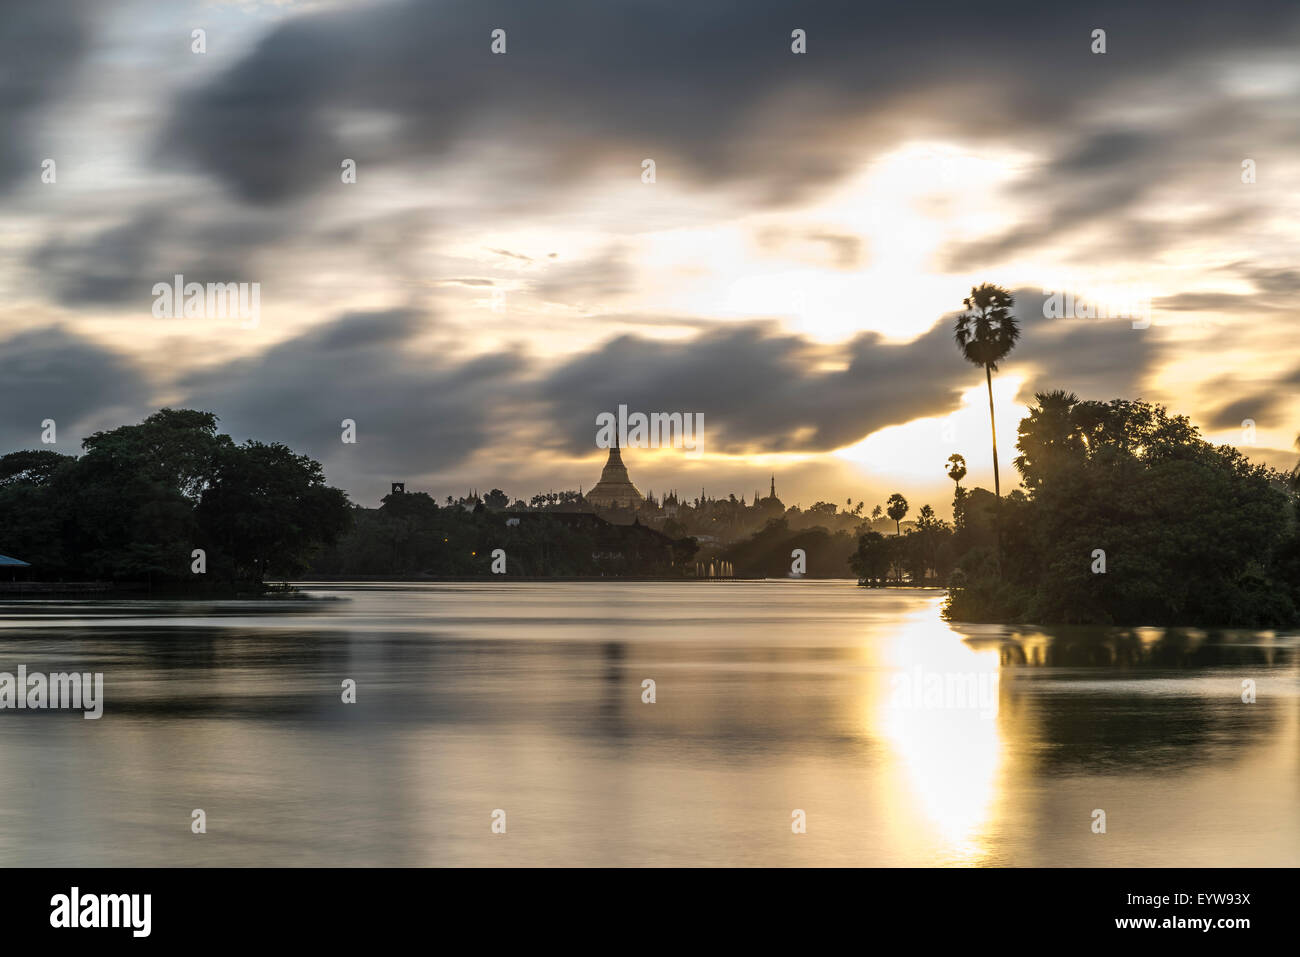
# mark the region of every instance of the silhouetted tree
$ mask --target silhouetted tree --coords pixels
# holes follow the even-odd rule
[[[0,514],[5,517],[7,546],[26,557],[42,578],[139,582],[259,581],[268,569],[291,571],[301,568],[316,548],[334,541],[352,516],[344,492],[325,486],[320,464],[283,446],[250,441],[239,446],[217,430],[217,416],[207,411],[162,409],[136,424],[96,433],[83,441],[84,455],[50,457],[48,452],[18,452],[0,458]],[[206,580],[190,572],[195,548],[206,552]],[[30,551],[24,543],[39,533],[41,548]]]
[[[991,379],[992,372],[997,371],[997,363],[1012,350],[1020,335],[1017,321],[1010,311],[1015,299],[1010,292],[998,286],[986,283],[972,289],[970,296],[962,301],[967,311],[956,319],[954,338],[966,361],[984,367],[989,398],[995,487],[995,495],[1000,496],[1000,488]]]
[[[960,482],[967,474],[967,470],[964,457],[960,454],[954,453],[948,459],[949,465],[946,471],[947,476],[954,481],[958,489],[960,489]]]
[[[886,503],[887,507],[886,512],[889,518],[896,522],[896,534],[901,535],[901,520],[907,513],[909,509],[909,505],[906,499],[899,493],[893,493]]]
[[[964,457],[960,454],[954,453],[948,459],[949,465],[946,471],[949,478],[953,480],[955,484],[953,507],[954,525],[960,529],[964,524],[965,490],[960,486],[961,479],[966,476],[967,470]]]
[[[891,556],[887,541],[881,534],[873,530],[869,530],[859,536],[857,550],[850,558],[849,563],[850,567],[858,577],[860,585],[875,587],[883,585],[888,575],[891,563]]]
[[[989,496],[1002,546],[1000,555],[976,540],[990,518],[969,507],[961,563],[966,583],[950,592],[949,614],[962,620],[1260,627],[1290,626],[1296,621],[1300,587],[1300,565],[1294,521],[1295,498],[1280,473],[1248,461],[1236,448],[1207,443],[1188,419],[1146,402],[1118,399],[1107,402],[1082,401],[1068,392],[1043,392],[1019,426],[1017,465],[1029,494],[1014,489],[1004,500]],[[1093,566],[1101,551],[1106,555],[1105,575]]]

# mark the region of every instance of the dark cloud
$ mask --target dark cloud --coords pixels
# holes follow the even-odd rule
[[[662,341],[624,334],[562,365],[539,384],[540,395],[567,448],[578,453],[593,448],[596,414],[627,405],[630,411],[704,413],[707,447],[713,451],[797,451],[836,448],[880,427],[948,408],[956,398],[950,375],[961,367],[951,348],[939,353],[932,334],[908,345],[888,345],[876,333],[860,336],[844,348],[844,371],[817,371],[826,355],[799,336],[779,334],[771,324],[747,324],[711,330],[689,340]]]
[[[1275,392],[1261,392],[1229,403],[1221,407],[1206,418],[1206,427],[1213,429],[1242,428],[1247,420],[1253,421],[1258,427],[1275,417],[1284,406],[1283,397]]]
[[[92,432],[139,419],[150,411],[153,389],[140,368],[124,357],[56,326],[18,333],[0,342],[0,407],[6,411],[0,418],[0,452],[23,448],[43,448],[67,454],[79,454],[81,440]],[[55,420],[57,444],[45,445],[41,443],[42,420]]]
[[[1050,246],[1071,244],[1075,250],[1065,260],[1090,265],[1098,261],[1149,258],[1181,241],[1249,229],[1267,211],[1258,204],[1259,193],[1241,184],[1239,175],[1243,144],[1257,143],[1263,131],[1282,141],[1291,135],[1278,120],[1278,116],[1209,88],[1197,96],[1162,91],[1158,116],[1139,126],[1116,119],[1104,126],[1092,121],[1086,130],[1046,129],[1032,132],[1025,144],[1048,159],[1023,171],[1001,190],[1010,208],[1025,209],[1022,220],[997,234],[953,241],[938,256],[941,268],[958,273],[982,268]],[[1217,210],[1188,219],[1185,210],[1169,216],[1160,205],[1148,213],[1143,204],[1167,192],[1172,184],[1202,200],[1214,199]],[[1204,84],[1212,72],[1193,64],[1190,70]],[[1135,77],[1134,99],[1141,100],[1141,80]]]
[[[379,498],[391,480],[463,470],[478,452],[490,449],[497,472],[512,460],[532,468],[550,452],[591,452],[597,412],[618,410],[704,413],[708,451],[824,452],[854,443],[881,428],[956,410],[962,391],[983,381],[979,370],[963,362],[952,342],[950,316],[910,343],[891,343],[874,333],[860,335],[842,347],[826,347],[760,322],[705,329],[689,339],[669,341],[622,335],[547,369],[513,351],[463,359],[429,346],[430,335],[439,333],[427,316],[410,310],[347,314],[251,357],[219,363],[170,383],[152,381],[123,358],[56,328],[21,334],[0,345],[0,400],[13,411],[0,438],[12,447],[30,446],[38,437],[41,418],[55,418],[66,441],[78,441],[90,430],[142,419],[164,391],[172,405],[212,410],[232,436],[282,442],[323,462],[330,480],[367,502]],[[1078,320],[1034,321],[1028,317],[1022,342],[1002,370],[1028,376],[1024,396],[1039,388],[1065,388],[1096,398],[1135,394],[1157,353],[1152,340],[1125,324]],[[356,421],[357,444],[341,443],[343,419]]]
[[[1167,143],[1149,130],[1105,130],[1088,136],[1074,144],[1071,149],[1055,158],[1050,167],[1051,172],[1070,174],[1088,173],[1122,167],[1126,172],[1131,171],[1133,163],[1148,156],[1154,151],[1167,148]]]
[[[47,157],[60,161],[36,135],[40,121],[48,115],[63,92],[67,90],[88,49],[93,30],[89,14],[93,7],[85,0],[43,0],[31,3],[5,3],[0,11],[0,131],[0,192],[21,181],[40,182],[40,161]]]
[[[133,308],[142,315],[148,315],[153,301],[152,286],[158,282],[171,282],[175,274],[182,274],[188,283],[255,281],[250,265],[255,249],[283,236],[288,224],[251,211],[214,210],[202,221],[177,216],[175,210],[150,206],[137,211],[119,223],[85,236],[60,229],[31,252],[28,262],[50,299],[72,306],[98,305]]]
[[[708,446],[712,451],[823,452],[849,445],[882,428],[956,410],[962,391],[981,381],[980,372],[962,360],[953,343],[951,317],[944,317],[922,336],[908,343],[890,343],[875,333],[863,334],[831,352],[798,336],[778,334],[770,324],[747,324],[706,331],[689,340],[661,341],[632,335],[620,336],[552,371],[539,385],[541,397],[566,448],[577,453],[593,447],[596,414],[625,404],[630,411],[703,412]],[[1094,399],[1137,394],[1162,351],[1148,330],[1133,330],[1130,321],[1042,320],[1042,292],[1020,290],[1017,313],[1022,319],[1024,338],[1001,368],[1027,377],[1021,398],[1043,389],[1065,388]],[[826,369],[828,360],[837,360],[844,368]]]
[[[1057,389],[1072,391],[1084,398],[1106,400],[1113,398],[1141,396],[1150,375],[1167,355],[1170,347],[1159,338],[1155,325],[1145,329],[1134,329],[1132,319],[1048,319],[1043,316],[1044,295],[1041,289],[1020,288],[1014,291],[1016,302],[1014,312],[1020,322],[1022,334],[1016,347],[1000,367],[1001,371],[1026,376],[1017,398],[1028,403],[1035,392]],[[942,326],[948,331],[952,326],[946,319]]]
[[[979,139],[1025,136],[1064,138],[1110,94],[1132,101],[1141,81],[1238,50],[1295,39],[1298,8],[1282,0],[1228,8],[1210,0],[1136,6],[1119,0],[1091,4],[1084,16],[1066,6],[1025,2],[867,5],[853,0],[831,0],[812,6],[765,0],[674,15],[659,4],[453,0],[443,3],[414,2],[312,13],[285,21],[219,79],[179,99],[161,140],[168,155],[199,164],[247,199],[273,202],[314,190],[333,178],[341,156],[373,163],[428,163],[479,137],[502,141],[536,186],[578,179],[596,163],[616,158],[635,175],[644,156],[657,158],[662,179],[679,169],[702,183],[748,183],[762,201],[789,201],[864,161],[854,144],[895,142],[901,129]],[[1056,161],[1059,176],[1102,172],[1160,149],[1160,137],[1139,132],[1095,130],[1089,141]],[[392,133],[363,140],[349,137],[335,119],[340,111],[372,112],[393,122]],[[1103,22],[1109,31],[1110,53],[1091,55],[1089,32]],[[506,28],[509,53],[495,57],[489,50],[490,31]],[[790,30],[808,31],[808,54],[790,53]]]
[[[1249,268],[1246,273],[1255,283],[1258,289],[1264,293],[1293,297],[1296,293],[1300,293],[1300,270],[1289,268],[1270,269],[1266,268]]]
[[[1118,211],[1131,209],[1134,202],[1147,188],[1139,179],[1122,177],[1113,182],[1085,187],[1075,183],[1067,199],[1037,211],[1033,220],[1019,224],[998,235],[953,243],[941,256],[941,269],[950,272],[965,272],[994,265],[1020,254],[1076,234],[1082,227],[1115,216]]]
[[[430,320],[421,314],[401,310],[347,315],[256,355],[185,377],[181,382],[187,406],[215,411],[233,436],[283,442],[322,461],[330,480],[370,502],[388,490],[387,482],[408,476],[433,474],[460,465],[478,450],[502,440],[502,426],[516,421],[519,390],[525,369],[523,360],[510,352],[458,361],[421,347],[418,339],[430,330]],[[341,442],[343,419],[356,421],[357,444]]]
[[[1300,389],[1300,366],[1288,374],[1281,376],[1261,389],[1259,382],[1245,383],[1227,376],[1209,384],[1204,391],[1211,396],[1228,390],[1239,391],[1244,387],[1254,389],[1251,393],[1242,398],[1231,401],[1219,407],[1206,418],[1206,426],[1212,429],[1241,428],[1246,420],[1252,420],[1259,430],[1278,428],[1296,428],[1297,424],[1289,412]]]

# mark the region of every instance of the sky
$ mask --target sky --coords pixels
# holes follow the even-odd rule
[[[1015,427],[1036,390],[1064,388],[1090,399],[1146,398],[1188,415],[1212,441],[1237,444],[1253,459],[1289,469],[1300,424],[1300,351],[1294,347],[1300,274],[1300,6],[1290,2],[1002,3],[427,0],[423,2],[126,2],[122,0],[10,0],[0,33],[0,451],[42,446],[75,455],[85,434],[138,420],[161,406],[210,409],[237,440],[281,441],[322,461],[329,481],[373,506],[395,480],[442,497],[498,487],[514,497],[595,484],[606,454],[596,447],[596,415],[617,410],[703,414],[702,451],[627,449],[622,457],[641,492],[750,496],[774,475],[785,503],[882,501],[894,491],[948,513],[947,456],[965,455],[971,484],[993,485],[984,372],[960,359],[951,324],[971,286],[989,281],[1015,291],[1023,338],[993,379],[1003,487],[1014,484]],[[258,283],[258,316],[156,316],[154,285],[184,281]],[[1048,293],[1070,291],[1095,308],[1064,316],[1044,306]],[[55,420],[57,444],[41,445],[44,420]]]

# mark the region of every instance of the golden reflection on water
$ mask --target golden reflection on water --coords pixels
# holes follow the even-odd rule
[[[275,604],[218,603],[206,617],[187,607],[133,605],[112,618],[96,603],[49,612],[36,627],[21,607],[0,622],[0,664],[106,672],[105,719],[26,712],[0,716],[0,765],[21,770],[0,796],[0,864],[122,865],[815,866],[1296,866],[1300,856],[1300,641],[1295,634],[946,624],[935,591],[858,589],[853,582],[734,583],[678,586],[658,583],[370,586],[332,589],[335,599]],[[174,818],[197,794],[229,838],[199,843]],[[337,689],[342,674],[367,689],[356,709],[340,708]],[[509,809],[509,838],[490,832],[488,811]],[[791,832],[792,808],[807,811],[807,833]],[[653,708],[641,697],[645,677],[659,681]],[[1096,807],[1108,812],[1108,833],[1090,830]],[[1244,680],[1257,686],[1258,702],[1242,701]]]
[[[881,645],[881,681],[867,726],[889,746],[890,761],[884,805],[900,826],[892,828],[894,834],[912,844],[908,856],[967,866],[986,862],[990,855],[989,836],[1004,769],[1004,746],[998,714],[1000,671],[997,650],[972,648],[938,616],[937,599],[904,618],[890,640]]]

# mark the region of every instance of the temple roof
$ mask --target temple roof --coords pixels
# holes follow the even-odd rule
[[[616,445],[609,448],[609,456],[605,465],[599,482],[585,496],[588,503],[595,507],[612,508],[636,508],[644,502],[644,497],[631,482],[621,456],[621,451]]]

